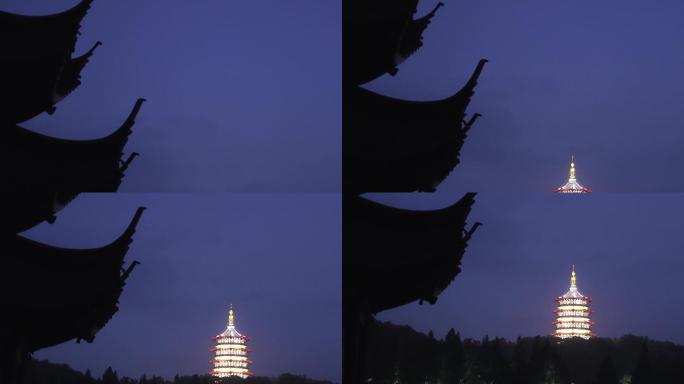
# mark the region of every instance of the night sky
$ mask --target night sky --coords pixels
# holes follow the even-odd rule
[[[119,374],[137,378],[144,373],[162,375],[170,379],[176,374],[202,374],[209,371],[213,336],[225,330],[230,302],[235,306],[237,329],[250,338],[252,369],[258,376],[273,376],[288,372],[340,382],[341,378],[341,244],[340,194],[131,194],[82,194],[62,211],[54,224],[42,224],[24,233],[29,238],[56,246],[87,248],[101,246],[115,239],[125,229],[138,205],[147,206],[125,261],[140,260],[140,264],[130,276],[120,301],[120,310],[98,334],[93,344],[70,342],[37,352],[34,356],[69,365],[82,371],[89,368],[95,377],[101,375],[107,366],[112,366]]]
[[[338,191],[341,184],[341,14],[339,1],[298,0],[294,1],[266,0],[141,1],[135,0],[95,0],[83,23],[75,54],[83,53],[99,40],[103,42],[83,72],[82,85],[58,105],[54,116],[42,115],[22,125],[33,130],[65,138],[89,139],[107,135],[122,123],[138,97],[148,98],[140,113],[126,149],[142,153],[128,170],[120,191]],[[76,4],[78,0],[1,0],[0,9],[11,12],[36,15],[60,12]]]
[[[469,219],[469,226],[478,220],[484,224],[471,239],[462,263],[463,271],[441,295],[435,305],[414,303],[381,313],[378,318],[400,324],[408,324],[423,332],[431,330],[441,339],[452,326],[464,336],[479,339],[486,335],[514,339],[518,336],[546,335],[553,330],[555,298],[569,290],[571,266],[576,265],[578,289],[593,300],[595,331],[601,337],[617,337],[626,334],[642,335],[654,339],[683,343],[684,303],[680,293],[684,290],[684,259],[682,255],[684,244],[681,222],[684,215],[684,194],[610,194],[570,195],[518,193],[479,193]],[[457,200],[461,195],[439,193],[414,195],[373,195],[373,199],[404,208],[431,209],[442,207]]]
[[[147,207],[126,260],[143,262],[132,274],[122,296],[120,310],[92,344],[67,343],[35,354],[98,375],[110,365],[124,376],[207,373],[212,336],[224,330],[229,302],[234,304],[238,330],[251,337],[253,372],[267,376],[288,372],[341,381],[341,222],[339,193],[272,193],[277,192],[337,192],[341,184],[341,1],[302,0],[96,1],[84,20],[76,50],[79,55],[99,40],[103,42],[84,71],[82,86],[59,104],[53,116],[42,115],[21,125],[60,138],[87,139],[105,136],[121,124],[138,97],[147,98],[125,151],[142,153],[128,169],[121,192],[269,192],[249,194],[213,193],[133,193],[82,195],[59,214],[56,224],[42,224],[26,233],[29,238],[65,247],[97,247],[119,236],[140,204]],[[425,33],[422,49],[402,64],[396,77],[384,76],[366,86],[389,96],[418,100],[443,98],[461,88],[481,57],[489,59],[468,112],[484,114],[471,131],[461,153],[462,162],[434,194],[373,195],[378,200],[408,208],[433,209],[456,201],[464,190],[481,191],[468,221],[485,223],[472,239],[463,261],[463,271],[433,306],[412,304],[380,314],[379,318],[443,336],[451,326],[467,337],[544,335],[552,331],[554,298],[567,290],[572,263],[577,267],[579,290],[594,299],[596,334],[614,337],[629,333],[682,343],[684,266],[681,219],[684,215],[684,194],[597,193],[585,196],[562,196],[546,193],[567,181],[570,156],[575,155],[579,183],[600,192],[684,192],[684,85],[681,74],[684,63],[684,1],[602,1],[483,0],[479,1],[446,1]],[[78,0],[2,0],[1,10],[34,15],[63,11]],[[424,14],[438,2],[422,0],[419,13]]]
[[[471,131],[461,154],[462,163],[438,189],[444,191],[550,191],[567,181],[570,156],[575,154],[579,182],[597,191],[627,192],[650,191],[684,191],[684,179],[680,176],[684,163],[684,82],[681,77],[684,66],[684,25],[681,21],[684,14],[684,2],[673,0],[652,1],[620,0],[593,1],[483,0],[479,1],[446,1],[424,34],[424,47],[400,66],[396,77],[386,76],[368,84],[368,88],[396,97],[419,100],[437,99],[451,94],[462,87],[480,58],[490,59],[481,77],[469,111],[484,114]],[[438,1],[422,0],[419,15],[428,12]]]

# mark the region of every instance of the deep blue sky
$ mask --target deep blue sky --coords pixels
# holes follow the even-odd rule
[[[66,363],[79,370],[89,369],[98,376],[110,365],[121,375],[136,377],[144,373],[162,375],[169,378],[176,374],[206,373],[210,368],[212,337],[225,329],[229,302],[235,306],[237,330],[251,337],[253,370],[257,375],[270,376],[288,372],[341,382],[341,250],[340,194],[82,194],[61,213],[54,224],[42,224],[25,233],[27,237],[53,245],[77,248],[97,247],[112,241],[122,232],[139,205],[147,206],[126,259],[141,262],[129,279],[120,301],[120,310],[98,335],[93,344],[70,342],[37,352],[36,357]]]
[[[409,324],[422,331],[434,330],[436,337],[443,337],[451,326],[467,337],[481,338],[485,335],[506,337],[545,335],[553,330],[555,298],[568,290],[572,263],[576,265],[578,287],[582,293],[593,298],[595,331],[599,336],[610,337],[633,334],[684,344],[684,334],[680,325],[684,323],[684,302],[680,294],[684,289],[684,259],[681,254],[684,247],[681,219],[684,215],[684,194],[596,194],[580,196],[519,193],[480,193],[469,217],[469,224],[479,221],[484,224],[472,238],[462,263],[463,270],[432,306],[415,303],[381,313],[377,318],[401,324]],[[445,206],[458,199],[460,195],[439,193],[429,194],[373,196],[375,200],[406,208],[431,209]]]
[[[459,89],[482,57],[491,59],[482,75],[469,111],[484,114],[470,133],[462,152],[462,163],[440,187],[441,191],[549,191],[566,181],[570,154],[576,155],[579,181],[597,191],[684,191],[684,179],[680,177],[684,161],[684,80],[681,73],[684,63],[684,25],[681,21],[684,3],[676,0],[649,1],[624,0],[588,1],[502,0],[452,1],[439,10],[424,35],[424,47],[400,66],[396,77],[385,76],[367,86],[390,96],[421,100],[445,97]],[[419,13],[423,14],[436,4],[437,0],[421,0]]]
[[[337,191],[341,184],[341,14],[339,1],[219,0],[112,1],[95,0],[83,23],[76,53],[81,54],[99,39],[103,43],[83,73],[83,83],[77,91],[61,102],[54,116],[42,115],[22,125],[37,131],[66,138],[93,138],[105,135],[119,126],[138,97],[147,98],[126,150],[142,153],[129,170],[121,187],[123,191]],[[76,4],[78,0],[2,0],[0,10],[35,15],[62,11]]]

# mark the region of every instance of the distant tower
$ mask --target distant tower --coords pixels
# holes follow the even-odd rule
[[[250,338],[239,333],[235,327],[233,309],[231,303],[229,311],[228,324],[226,329],[220,334],[213,337],[215,341],[215,347],[211,349],[215,354],[214,358],[210,361],[213,365],[213,370],[208,374],[221,378],[235,376],[246,378],[253,375],[249,368],[251,361],[247,358],[250,351],[245,344]]]
[[[589,303],[591,302],[591,298],[582,295],[578,290],[576,284],[576,277],[574,265],[573,264],[570,289],[563,295],[554,300],[559,304],[555,312],[557,317],[555,322],[556,330],[552,335],[562,339],[569,338],[578,337],[586,339],[596,336],[591,330],[591,326],[595,323],[590,318],[592,311],[589,307]]]
[[[576,178],[576,174],[574,160],[574,156],[571,157],[570,173],[568,182],[564,185],[559,188],[555,189],[554,192],[559,193],[588,193],[592,192],[591,189],[583,187],[577,182]]]

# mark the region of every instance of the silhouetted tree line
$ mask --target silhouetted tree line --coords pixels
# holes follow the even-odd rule
[[[305,376],[286,373],[274,378],[264,377],[252,377],[245,379],[233,377],[218,380],[214,376],[207,375],[175,376],[171,381],[159,376],[151,376],[143,375],[137,379],[126,377],[119,377],[116,371],[109,366],[99,378],[93,377],[89,370],[84,373],[75,370],[65,364],[57,364],[42,360],[31,360],[24,373],[24,384],[153,384],[331,384],[327,381],[310,379]]]
[[[556,384],[679,384],[684,383],[684,347],[670,342],[653,341],[646,338],[629,335],[614,339],[604,338],[560,340],[550,336],[543,336],[519,338],[514,342],[485,336],[482,340],[463,339],[452,328],[443,339],[436,339],[431,331],[427,334],[418,332],[407,326],[401,326],[376,321],[369,331],[365,378],[371,383],[408,383],[521,384],[551,383]]]

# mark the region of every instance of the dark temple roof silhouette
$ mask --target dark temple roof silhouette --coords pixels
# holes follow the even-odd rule
[[[81,22],[94,0],[82,0],[70,9],[54,14],[38,16],[21,15],[0,11],[0,45],[3,55],[15,57],[46,57],[58,53],[72,54],[75,45]]]
[[[0,383],[21,383],[24,365],[32,352],[73,339],[91,341],[119,309],[117,305],[126,280],[139,262],[135,261],[124,269],[124,258],[144,208],[139,208],[127,228],[116,240],[105,246],[92,249],[69,249],[50,246],[16,235],[44,221],[54,222],[56,213],[82,192],[116,192],[126,170],[137,153],[133,152],[124,161],[123,152],[144,99],[138,99],[126,120],[111,134],[95,140],[68,140],[36,133],[16,125],[43,112],[53,113],[56,104],[80,85],[82,72],[100,41],[81,56],[72,57],[81,22],[93,0],[82,0],[78,5],[62,13],[45,16],[23,16],[0,11],[0,152],[0,171],[4,188],[5,209],[0,220],[0,241],[2,265],[0,269],[0,292],[2,307],[0,322]]]
[[[460,261],[465,251],[468,241],[480,224],[474,224],[471,229],[466,230],[466,220],[474,201],[475,193],[468,193],[453,205],[442,209],[429,211],[417,211],[393,208],[358,197],[348,198],[343,222],[345,266],[344,284],[352,298],[361,298],[370,312],[374,313],[406,304],[416,300],[434,303],[439,295],[451,282],[460,271]]]
[[[422,46],[422,36],[441,3],[425,16],[414,20],[418,0],[351,0],[343,4],[343,298],[343,382],[363,383],[369,325],[374,321],[374,314],[415,301],[434,303],[439,295],[460,272],[460,264],[469,240],[481,223],[477,223],[466,230],[466,221],[475,197],[475,193],[469,193],[451,207],[430,211],[415,211],[393,208],[372,202],[356,195],[367,192],[398,192],[433,191],[460,162],[459,156],[468,132],[480,115],[476,113],[466,120],[466,111],[478,80],[487,60],[480,60],[473,74],[461,90],[446,99],[428,101],[412,101],[393,98],[364,89],[360,85],[386,73],[395,74],[398,70],[397,66]]]
[[[468,193],[453,205],[442,209],[429,211],[415,211],[388,207],[357,196],[345,196],[343,203],[343,363],[343,380],[347,382],[359,382],[363,381],[368,326],[374,321],[373,314],[418,300],[435,303],[438,296],[461,271],[460,264],[469,240],[481,224],[476,222],[470,229],[466,229],[466,220],[474,201],[475,193]]]
[[[134,261],[125,269],[123,260],[131,242],[137,224],[145,208],[140,206],[124,232],[110,244],[95,249],[69,249],[50,246],[16,235],[5,236],[4,240],[12,251],[2,255],[4,267],[0,270],[2,291],[3,313],[0,329],[5,333],[2,337],[5,348],[9,347],[21,352],[31,352],[73,339],[92,342],[96,334],[112,317],[118,310],[117,304],[126,280],[138,262]]]
[[[354,0],[343,6],[343,61],[344,81],[353,84],[359,85],[370,81],[386,73],[396,74],[398,70],[397,66],[419,49],[422,45],[422,35],[438,8],[444,4],[439,2],[430,13],[417,19],[412,18],[417,9],[418,0],[396,0],[392,1],[384,0],[368,1]]]
[[[83,0],[71,9],[57,14],[42,16],[25,16],[0,11],[0,80],[4,86],[0,90],[0,117],[4,122],[17,123],[27,120],[43,112],[54,113],[54,105],[75,89],[79,85],[80,73],[95,49],[101,43],[97,42],[85,55],[71,59],[79,32],[81,21],[89,9],[92,0]]]
[[[118,189],[125,171],[137,153],[130,154],[127,159],[123,159],[124,148],[144,99],[138,99],[124,123],[112,133],[102,138],[91,140],[65,140],[36,133],[15,125],[0,127],[0,155],[3,178],[18,190],[27,191],[33,190],[77,192],[114,192]]]
[[[460,91],[449,97],[433,101],[409,101],[389,97],[355,86],[346,89],[343,95],[344,109],[343,154],[343,186],[345,190],[356,193],[371,192],[391,192],[434,191],[460,161],[459,157],[460,151],[469,130],[480,115],[475,113],[468,121],[464,121],[467,107],[474,92],[474,88],[487,60],[481,59],[466,85]]]

